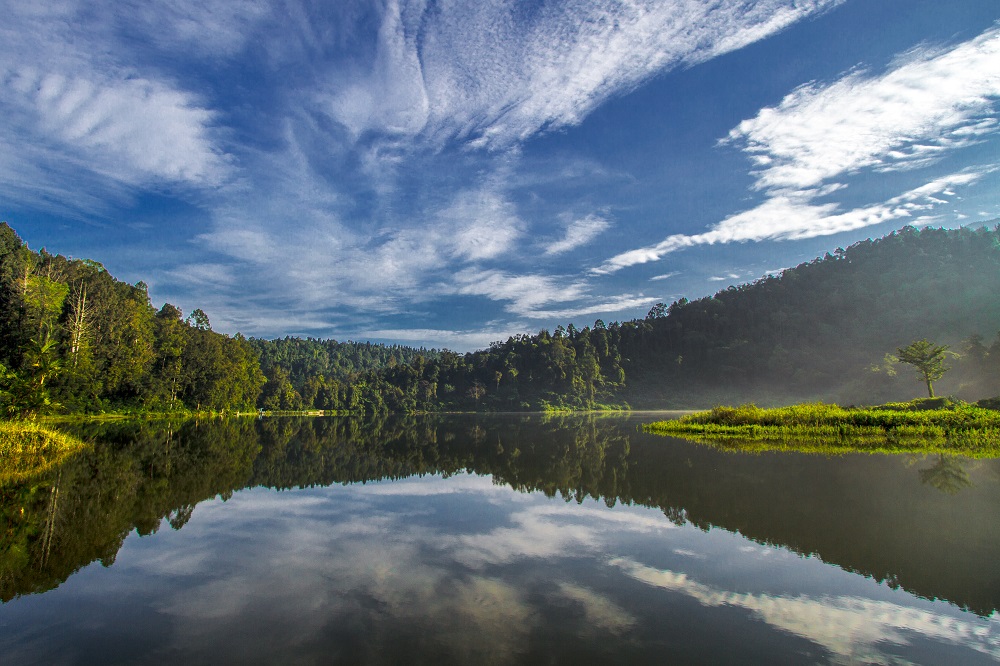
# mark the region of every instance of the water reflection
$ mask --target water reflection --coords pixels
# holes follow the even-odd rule
[[[972,483],[962,461],[954,456],[948,456],[940,454],[935,464],[930,467],[918,470],[921,482],[929,485],[942,492],[953,495],[965,488],[971,487]]]
[[[611,562],[632,577],[654,587],[682,593],[709,607],[729,606],[748,610],[771,626],[805,638],[824,647],[838,660],[847,663],[888,663],[885,645],[907,646],[914,642],[928,640],[967,648],[1000,661],[1000,625],[958,620],[947,615],[890,602],[850,596],[782,596],[740,593],[714,588],[692,580],[686,574],[660,570],[626,559]]]
[[[885,645],[894,645],[897,657],[922,640],[963,647],[987,659],[999,659],[996,616],[989,622],[898,596],[897,586],[927,599],[944,599],[987,617],[1000,604],[1000,529],[994,515],[1000,496],[998,464],[939,457],[740,455],[639,433],[635,422],[618,417],[393,418],[366,422],[343,418],[191,422],[173,426],[83,425],[77,434],[95,442],[94,448],[33,479],[0,488],[0,520],[5,529],[0,556],[0,591],[4,600],[52,589],[94,560],[109,565],[125,551],[137,586],[169,576],[180,591],[159,594],[151,605],[175,624],[175,633],[209,656],[220,635],[242,635],[248,651],[259,642],[251,627],[284,632],[294,641],[362,661],[393,654],[411,655],[416,643],[427,659],[502,663],[548,652],[538,641],[571,634],[583,655],[616,655],[700,636],[710,643],[723,608],[781,631],[757,645],[763,655],[775,649],[845,661],[885,662]],[[650,593],[655,590],[680,600],[668,609]],[[126,540],[132,530],[159,540]],[[576,575],[585,562],[600,575]],[[306,490],[277,494],[257,487]],[[877,586],[848,572],[888,583]]]

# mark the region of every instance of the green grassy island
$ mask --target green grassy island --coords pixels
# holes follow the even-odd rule
[[[1000,413],[990,401],[970,404],[948,398],[927,398],[904,403],[893,403],[872,407],[843,407],[833,404],[814,403],[767,409],[750,404],[734,407],[719,406],[711,410],[687,415],[678,419],[651,423],[643,426],[647,432],[692,440],[735,450],[756,452],[783,450],[818,453],[887,452],[949,453],[975,457],[1000,457]]]

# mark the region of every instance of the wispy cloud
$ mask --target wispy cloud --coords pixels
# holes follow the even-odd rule
[[[139,183],[153,179],[201,184],[216,184],[225,171],[225,162],[210,137],[214,114],[199,105],[194,96],[157,82],[139,78],[109,79],[95,73],[68,76],[59,72],[42,73],[32,68],[22,68],[6,79],[6,102],[20,111],[17,115],[23,122],[22,128],[50,143],[54,139],[61,144],[60,155],[69,150],[85,159],[92,169],[122,182]]]
[[[508,310],[519,315],[530,315],[538,308],[551,303],[572,301],[580,299],[587,295],[586,285],[580,281],[565,281],[554,276],[538,275],[519,275],[496,269],[487,270],[467,269],[454,274],[455,293],[462,295],[486,296],[492,300],[509,302]]]
[[[750,5],[738,0],[725,0],[709,4],[695,0],[665,3],[652,0],[546,3],[528,17],[515,2],[462,3],[429,8],[421,1],[390,0],[386,6],[378,39],[378,48],[367,76],[333,93],[329,113],[356,134],[368,129],[388,133],[423,134],[436,143],[455,136],[479,147],[504,148],[544,130],[576,125],[604,100],[630,90],[659,71],[701,62],[764,38],[804,18],[835,5],[841,0],[767,0]]]
[[[53,208],[95,210],[84,195],[62,194],[80,190],[79,182],[89,180],[98,199],[120,197],[136,186],[213,186],[227,177],[232,164],[220,141],[217,116],[197,94],[179,87],[172,78],[160,76],[156,71],[139,72],[127,56],[117,15],[104,15],[104,9],[70,1],[37,7],[18,3],[3,3],[4,22],[0,29],[0,108],[5,120],[0,139],[11,151],[3,160],[10,169],[33,173],[34,188],[17,187],[15,179],[3,178],[3,189],[21,201]]]
[[[512,252],[526,228],[506,194],[489,183],[457,192],[437,208],[406,216],[392,215],[374,227],[356,229],[342,221],[342,203],[319,182],[305,158],[287,158],[275,165],[275,182],[265,190],[249,192],[243,200],[236,198],[216,218],[216,229],[197,238],[205,247],[246,265],[256,274],[249,278],[262,293],[309,310],[319,298],[328,306],[346,305],[386,311],[454,291],[453,287],[441,287],[450,272],[492,261]],[[287,207],[290,194],[298,194],[298,205],[293,210]]]
[[[190,51],[209,56],[228,56],[239,52],[246,44],[262,21],[271,16],[273,3],[262,0],[243,0],[236,2],[225,0],[161,0],[153,4],[142,0],[120,0],[115,3],[118,10],[120,29],[126,32],[138,32],[149,42],[166,51]]]
[[[457,272],[454,276],[454,294],[484,296],[492,300],[506,302],[505,310],[525,319],[565,319],[600,313],[607,314],[644,307],[656,302],[656,298],[633,294],[626,294],[598,299],[591,292],[591,287],[586,280],[539,274],[518,274],[496,269],[483,270],[472,268]]]
[[[544,310],[536,310],[525,314],[525,316],[543,319],[556,319],[563,320],[596,314],[610,314],[634,310],[638,308],[645,308],[655,303],[660,298],[626,294],[596,303],[562,309]]]
[[[582,609],[586,619],[587,628],[596,627],[617,635],[622,634],[631,629],[638,622],[635,617],[605,596],[579,585],[564,582],[559,584],[559,594],[578,605]]]
[[[552,243],[545,249],[545,254],[550,255],[560,254],[585,245],[612,226],[609,221],[596,215],[591,214],[579,219],[570,220],[567,226],[565,237],[560,240]]]
[[[593,270],[594,274],[606,274],[631,266],[659,260],[667,254],[688,247],[721,243],[772,240],[795,240],[850,231],[895,220],[911,218],[916,213],[934,208],[936,199],[955,186],[973,184],[996,169],[990,167],[982,169],[966,171],[939,178],[882,203],[841,212],[837,203],[813,203],[806,197],[785,194],[773,196],[757,207],[731,216],[705,233],[692,235],[676,234],[657,244],[619,254]]]
[[[866,167],[885,170],[917,167],[1000,129],[993,109],[1000,94],[1000,30],[993,29],[948,51],[921,47],[905,55],[886,73],[878,77],[860,69],[829,85],[808,84],[792,92],[776,107],[762,110],[756,117],[745,121],[732,130],[725,141],[743,148],[758,168],[756,188],[769,191],[802,191]]]
[[[994,29],[949,50],[923,48],[905,54],[882,76],[857,70],[828,85],[810,84],[795,90],[775,108],[768,108],[733,129],[723,142],[741,146],[756,166],[754,187],[767,193],[767,199],[755,208],[730,216],[703,234],[674,234],[659,243],[616,255],[592,271],[602,275],[630,266],[658,260],[670,252],[697,245],[772,239],[800,239],[848,231],[903,218],[947,202],[952,187],[972,185],[995,168],[990,164],[935,179],[884,202],[843,211],[838,203],[823,200],[847,186],[841,180],[862,170],[885,171],[923,167],[947,153],[969,145],[998,130],[994,107],[1000,95],[1000,29]]]

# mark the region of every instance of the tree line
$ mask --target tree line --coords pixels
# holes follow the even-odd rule
[[[207,314],[197,309],[186,318],[173,304],[154,309],[144,283],[132,285],[114,279],[99,263],[29,250],[8,225],[0,224],[0,406],[10,415],[47,411],[94,412],[117,410],[312,410],[378,412],[585,409],[613,406],[650,407],[695,407],[746,400],[774,404],[819,399],[861,404],[915,397],[913,382],[874,371],[889,350],[899,350],[914,339],[928,339],[957,351],[952,370],[940,383],[940,390],[971,400],[1000,394],[1000,332],[1000,234],[1000,226],[948,230],[906,227],[879,239],[864,241],[747,284],[730,287],[709,297],[656,304],[645,318],[576,328],[573,324],[509,338],[472,353],[309,338],[250,339],[213,333]]]

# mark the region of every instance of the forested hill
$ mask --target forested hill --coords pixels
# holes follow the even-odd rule
[[[628,394],[638,401],[647,396],[683,403],[676,395],[687,387],[726,400],[767,398],[778,402],[812,396],[859,403],[916,396],[921,389],[909,367],[901,367],[897,378],[869,371],[884,355],[921,337],[951,345],[963,358],[953,358],[939,390],[974,399],[1000,392],[1000,226],[949,230],[906,227],[878,240],[866,240],[770,277],[689,303],[680,302],[639,325],[623,353],[634,361],[626,367],[634,379]]]
[[[1000,393],[1000,227],[954,230],[905,228],[878,240],[867,240],[772,276],[697,300],[656,305],[644,319],[578,329],[571,325],[495,343],[488,349],[468,354],[385,345],[291,338],[268,341],[216,334],[201,309],[186,318],[170,303],[154,309],[142,282],[132,285],[117,281],[99,263],[29,250],[9,226],[0,223],[0,409],[9,415],[46,411],[83,412],[128,409],[164,411],[179,410],[312,409],[366,411],[508,410],[629,404],[633,407],[700,407],[722,402],[786,403],[812,399],[865,403],[916,397],[923,389],[906,367],[896,376],[871,371],[887,354],[921,337],[949,345],[963,356],[949,361],[953,369],[937,384],[938,392],[973,400]]]
[[[199,309],[184,320],[179,309],[167,303],[158,311],[151,306],[144,282],[130,285],[113,278],[100,263],[31,251],[6,223],[0,223],[0,409],[6,416],[24,416],[44,412],[96,412],[129,408],[163,411],[183,409],[201,410],[254,409],[264,380],[255,352],[241,336],[231,337],[212,332],[207,315]]]
[[[658,303],[645,319],[576,329],[572,327],[513,337],[486,350],[462,356],[448,352],[370,374],[356,382],[358,399],[371,409],[528,409],[549,406],[579,408],[628,402],[632,407],[694,407],[726,402],[784,403],[812,399],[860,403],[917,397],[923,389],[906,366],[896,376],[871,371],[888,354],[920,337],[949,345],[964,356],[949,361],[953,368],[939,384],[939,391],[974,400],[1000,392],[1000,227],[950,230],[905,228],[877,240],[866,240],[769,277],[690,302],[684,298],[668,307]]]
[[[422,361],[438,359],[439,351],[396,345],[388,345],[365,342],[343,342],[327,339],[285,337],[281,339],[269,340],[249,338],[249,343],[258,355],[262,369],[268,379],[259,401],[260,407],[270,410],[290,410],[313,409],[334,410],[357,409],[361,396],[355,397],[352,387],[363,373],[417,362],[418,356]]]

